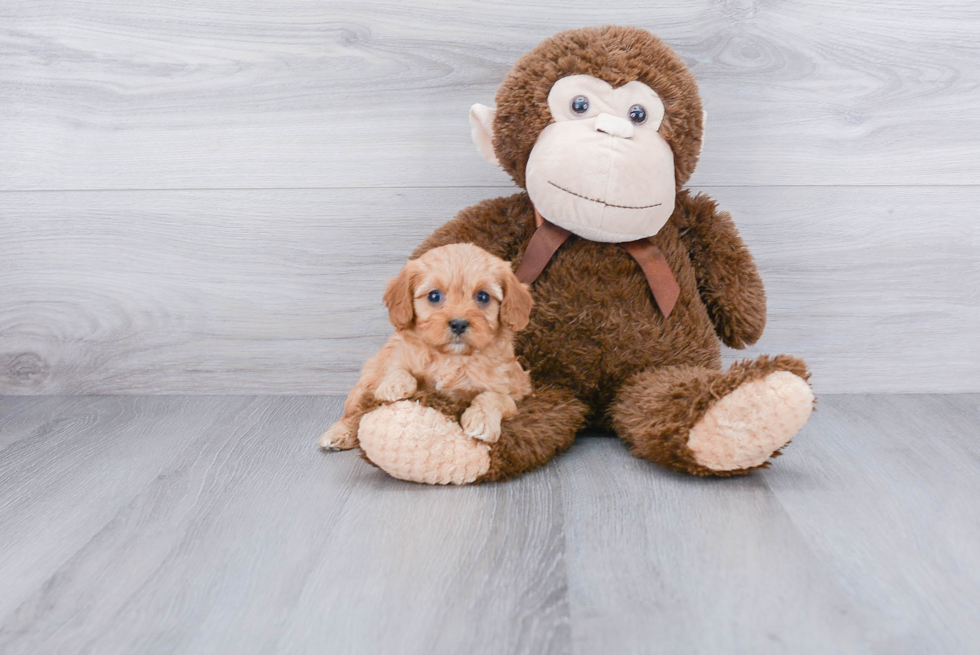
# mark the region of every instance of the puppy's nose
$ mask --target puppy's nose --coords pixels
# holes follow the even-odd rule
[[[468,321],[461,319],[451,319],[448,324],[451,330],[456,336],[463,334],[467,330],[469,325]]]

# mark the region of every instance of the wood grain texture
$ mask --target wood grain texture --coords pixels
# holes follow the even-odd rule
[[[976,517],[978,447],[975,438],[980,411],[980,396],[848,396],[823,397],[817,413],[768,472],[731,480],[704,480],[661,471],[651,464],[628,457],[625,447],[611,441],[583,440],[557,462],[565,502],[566,554],[574,640],[583,652],[599,652],[616,643],[616,651],[824,653],[831,652],[968,652],[980,637],[980,614],[974,601],[980,589],[980,525]]]
[[[50,421],[49,413],[66,405],[65,398],[50,396],[17,397],[9,396],[0,396],[0,451],[19,440],[34,434],[36,430]]]
[[[0,651],[6,654],[72,653],[465,652],[565,653],[614,652],[900,653],[969,652],[980,638],[980,577],[976,426],[980,418],[980,395],[830,396],[772,469],[736,479],[710,480],[675,474],[629,456],[624,445],[613,437],[585,436],[548,467],[507,483],[466,488],[433,488],[396,481],[350,453],[322,453],[314,446],[318,432],[339,415],[341,397],[96,397],[0,398],[0,409],[16,423],[47,424],[44,434],[0,449]],[[0,435],[12,425],[0,415]]]
[[[980,420],[980,397],[975,395],[951,396],[840,396],[821,403],[809,426],[764,480],[836,583],[844,586],[858,605],[872,611],[879,653],[971,652],[980,640],[980,605],[976,602],[980,591],[980,520],[978,516],[980,446],[977,437]]]
[[[870,617],[827,572],[767,487],[763,475],[720,481],[667,472],[646,461],[633,458],[617,439],[584,438],[556,463],[565,507],[566,551],[573,637],[580,652],[755,653],[790,653],[868,652],[870,644],[864,631]],[[809,429],[798,439],[814,439]]]
[[[560,29],[607,22],[649,27],[675,47],[699,80],[709,116],[705,150],[690,187],[709,191],[733,212],[762,266],[770,296],[770,328],[754,352],[792,352],[810,360],[818,392],[980,390],[980,350],[971,335],[980,329],[980,239],[975,214],[980,186],[980,13],[972,1],[927,2],[664,2],[648,7],[563,3],[328,2],[324,0],[87,3],[11,0],[0,10],[0,393],[340,393],[351,387],[361,362],[378,347],[389,329],[378,302],[383,282],[430,229],[476,200],[508,192],[510,181],[476,155],[468,137],[467,110],[472,102],[490,103],[497,86],[518,55]]]
[[[492,103],[495,89],[518,56],[558,30],[596,24],[635,24],[652,30],[677,49],[699,80],[709,117],[706,147],[694,185],[901,184],[975,184],[980,172],[980,15],[973,0],[931,3],[922,0],[806,3],[704,0],[621,6],[578,0],[566,2],[341,2],[289,0],[274,3],[173,0],[169,2],[62,3],[55,0],[7,0],[0,9],[0,189],[238,188],[501,185],[508,180],[478,157],[468,139],[467,111],[472,102]]]
[[[49,537],[28,531],[10,551],[10,563],[2,573],[26,585],[29,576],[36,590],[12,611],[0,612],[0,650],[6,653],[72,652],[331,652],[491,652],[546,653],[568,651],[567,597],[562,557],[560,498],[551,491],[555,473],[532,476],[514,485],[463,489],[423,488],[392,480],[351,453],[321,453],[314,444],[318,433],[340,412],[340,398],[276,398],[241,400],[233,422],[208,425],[216,401],[208,398],[123,400],[147,403],[168,432],[209,436],[176,453],[156,454],[159,475],[115,505],[111,521],[92,522],[93,535],[55,565],[42,585],[19,569]],[[83,433],[78,439],[114,469],[125,463],[113,449],[142,440],[136,423],[129,434],[98,443]],[[61,462],[36,462],[55,475]],[[34,510],[60,511],[41,501]],[[157,414],[163,404],[172,407],[168,415]],[[106,491],[118,487],[114,480],[105,480]],[[0,521],[6,522],[8,509],[0,507]]]
[[[507,485],[463,488],[424,487],[396,481],[374,468],[361,479],[371,491],[352,490],[342,516],[333,524],[330,537],[289,615],[277,648],[289,652],[305,652],[311,643],[322,645],[322,653],[568,653],[570,638],[567,580],[563,558],[564,541],[561,503],[554,469],[541,471]],[[332,453],[325,455],[327,466]]]
[[[63,561],[92,539],[139,491],[152,482],[169,460],[195,438],[201,439],[223,416],[226,421],[237,414],[244,402],[238,398],[215,398],[196,409],[167,398],[147,399],[108,397],[74,401],[60,416],[43,410],[44,423],[28,438],[22,439],[0,451],[0,575],[5,584],[0,599],[0,616],[21,605],[37,586],[52,576]],[[173,423],[186,417],[188,411],[193,417],[183,429],[175,431]],[[57,522],[51,520],[52,514],[62,517]]]
[[[347,393],[364,361],[379,348],[391,331],[381,300],[383,285],[425,235],[465,206],[509,189],[461,189],[0,193],[0,381],[0,394],[172,393]],[[980,332],[980,226],[975,218],[980,188],[792,188],[706,188],[734,217],[761,267],[769,298],[769,323],[760,345],[743,354],[788,352],[807,358],[814,370],[818,393],[877,391],[968,391],[980,389],[980,353],[974,335]],[[728,360],[744,355],[730,350]]]

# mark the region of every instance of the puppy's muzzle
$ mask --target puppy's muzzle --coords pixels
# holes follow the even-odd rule
[[[463,334],[468,329],[469,325],[468,321],[461,319],[453,319],[448,322],[449,327],[451,331],[454,335],[459,336]]]

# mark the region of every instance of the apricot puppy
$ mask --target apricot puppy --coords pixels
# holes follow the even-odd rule
[[[418,389],[433,390],[457,400],[471,402],[459,421],[466,435],[492,443],[499,439],[501,420],[517,413],[516,402],[531,392],[529,374],[518,364],[513,347],[513,334],[526,327],[533,302],[527,287],[516,278],[509,263],[472,244],[453,244],[436,248],[409,262],[388,285],[383,298],[396,331],[374,357],[367,361],[356,384],[345,401],[343,416],[323,434],[318,443],[323,449],[349,449],[357,446],[357,426],[364,411],[376,401],[393,402],[411,397]]]

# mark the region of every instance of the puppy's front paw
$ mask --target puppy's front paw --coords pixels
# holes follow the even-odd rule
[[[333,424],[320,438],[318,443],[321,448],[327,450],[348,450],[354,448],[358,442],[356,432],[349,427],[342,419]]]
[[[487,411],[482,405],[472,404],[461,416],[460,423],[465,434],[476,439],[490,443],[495,443],[501,435],[501,419],[496,413]]]
[[[388,375],[383,379],[374,394],[377,399],[383,402],[394,402],[408,398],[417,390],[417,380],[409,373],[404,371],[400,371]]]

